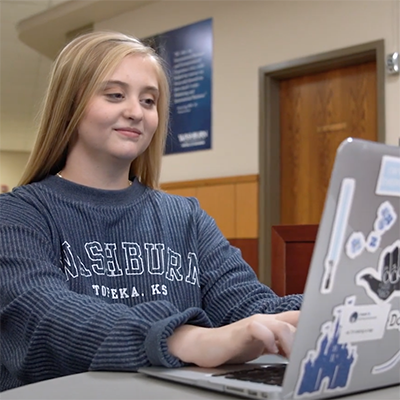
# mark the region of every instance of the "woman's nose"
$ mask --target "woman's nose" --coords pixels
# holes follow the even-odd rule
[[[131,100],[127,100],[126,104],[125,113],[126,118],[132,119],[135,120],[141,120],[143,117],[143,109],[141,105],[139,100],[133,99],[129,99]]]

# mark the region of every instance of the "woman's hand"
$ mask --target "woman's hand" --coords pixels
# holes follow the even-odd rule
[[[300,315],[300,311],[287,311],[277,314],[273,315],[275,318],[281,321],[286,322],[293,326],[293,327],[297,328],[298,320]]]
[[[299,311],[291,311],[272,315],[258,314],[219,328],[205,328],[187,325],[177,328],[172,336],[168,338],[168,346],[170,353],[184,362],[195,364],[202,367],[214,367],[228,363],[242,363],[253,360],[264,354],[280,354],[288,357],[291,351],[299,315]]]

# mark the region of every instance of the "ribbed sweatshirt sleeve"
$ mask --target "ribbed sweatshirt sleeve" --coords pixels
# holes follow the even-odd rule
[[[258,313],[274,314],[291,310],[299,310],[304,296],[300,294],[281,297],[277,295],[268,287],[260,282],[252,269],[242,258],[240,250],[230,245],[229,241],[223,236],[213,219],[198,207],[197,214],[199,252],[202,266],[201,285],[202,289],[203,307],[215,327],[231,323]]]
[[[155,365],[174,367],[182,365],[180,361],[168,353],[166,340],[173,332],[176,327],[188,323],[203,326],[210,326],[211,324],[205,312],[199,308],[190,308],[181,312],[173,305],[166,301],[157,301],[140,304],[134,307],[129,307],[123,304],[109,304],[100,299],[76,293],[68,289],[65,277],[54,258],[54,252],[47,238],[34,229],[18,226],[6,226],[2,225],[0,231],[1,353],[1,389],[69,374],[90,370],[128,370],[133,371],[142,366]]]

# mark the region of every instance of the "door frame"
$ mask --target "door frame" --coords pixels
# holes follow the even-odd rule
[[[385,72],[384,39],[376,41],[288,61],[259,68],[259,251],[259,281],[271,286],[271,226],[280,224],[280,131],[279,82],[283,79],[298,77],[307,74],[322,72],[327,70],[359,64],[370,61],[376,61],[377,71],[377,108],[378,142],[385,143]]]

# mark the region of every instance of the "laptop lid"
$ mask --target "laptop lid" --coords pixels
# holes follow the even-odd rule
[[[304,302],[292,352],[283,385],[283,398],[325,398],[400,383],[400,264],[399,260],[400,246],[400,148],[372,142],[349,138],[340,145],[337,152],[306,284]]]
[[[155,368],[143,368],[138,371],[157,377],[220,391],[225,391],[251,398],[313,398],[324,399],[399,383],[400,349],[400,264],[399,259],[400,237],[400,148],[372,142],[348,138],[338,149],[308,275],[301,315],[289,363],[287,367],[282,387],[232,380],[228,383],[225,378],[211,376],[225,370],[239,370],[239,366],[226,366],[210,370],[194,367],[177,369]],[[245,366],[251,369],[255,364]]]

